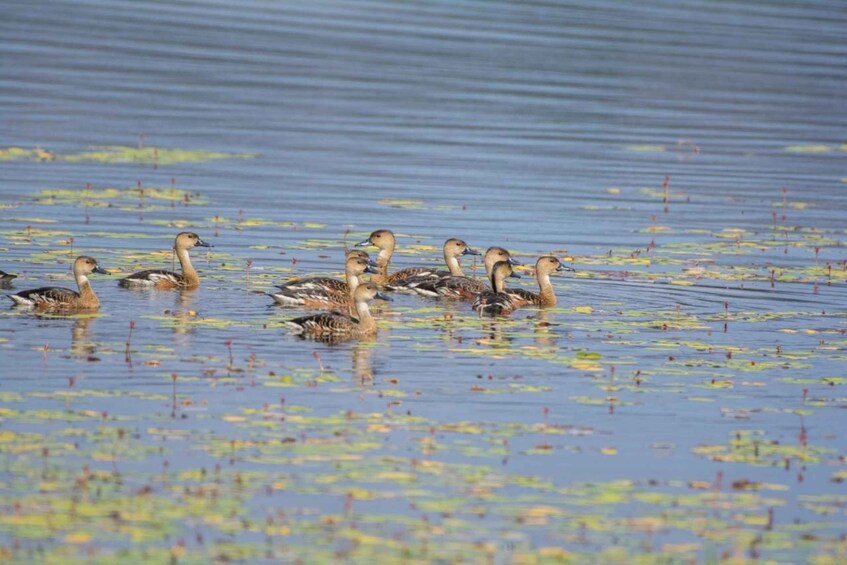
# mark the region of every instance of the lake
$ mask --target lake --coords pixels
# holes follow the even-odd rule
[[[847,13],[841,3],[652,2],[130,2],[4,2],[0,38],[0,270],[18,274],[4,294],[47,285],[75,286],[69,267],[78,254],[92,255],[111,274],[90,276],[102,306],[95,314],[43,315],[4,306],[0,313],[0,558],[14,562],[518,562],[689,563],[757,560],[832,563],[847,561],[847,348],[845,191],[847,187]],[[344,250],[377,229],[392,229],[399,242],[390,268],[440,265],[442,242],[456,236],[480,251],[499,244],[524,264],[509,285],[536,290],[532,266],[540,255],[555,254],[576,270],[553,278],[557,307],[518,309],[508,317],[479,317],[467,303],[401,294],[373,307],[379,335],[329,344],[293,336],[284,322],[308,310],[277,307],[265,293],[291,277],[343,274]],[[118,287],[116,280],[142,268],[173,268],[173,236],[193,230],[215,247],[191,252],[202,286],[190,291],[137,291]],[[478,258],[464,257],[466,274],[485,275]]]

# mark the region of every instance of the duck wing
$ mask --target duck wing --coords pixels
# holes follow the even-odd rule
[[[338,311],[331,311],[311,315],[303,316],[286,321],[286,324],[292,327],[300,333],[304,333],[320,335],[341,335],[350,333],[358,326],[358,321],[350,316]]]
[[[436,279],[444,274],[449,272],[439,270],[435,268],[425,267],[409,267],[396,272],[389,276],[384,284],[385,289],[395,291],[410,291],[414,292],[417,286],[427,281]]]
[[[180,286],[184,284],[184,278],[181,274],[166,270],[151,269],[134,273],[119,280],[118,284],[123,287],[140,286],[153,286],[164,283],[176,286]]]
[[[536,293],[523,289],[507,289],[504,293],[510,296],[514,307],[517,307],[529,305],[540,305],[540,296]]]
[[[283,285],[278,292],[268,294],[279,304],[285,306],[327,307],[345,305],[349,300],[349,292],[345,291],[340,291],[318,287],[308,288],[288,287]]]
[[[52,307],[60,306],[69,304],[79,299],[81,294],[73,290],[61,287],[42,287],[34,289],[23,291],[8,296],[17,304],[33,306],[36,305]]]
[[[418,284],[414,290],[420,294],[430,296],[439,296],[453,298],[457,298],[472,299],[481,292],[485,292],[487,287],[482,281],[464,276],[449,275],[445,276]]]
[[[297,292],[319,290],[336,292],[345,294],[349,292],[349,287],[345,281],[335,279],[327,277],[309,277],[291,280],[276,286],[281,289],[292,293]]]

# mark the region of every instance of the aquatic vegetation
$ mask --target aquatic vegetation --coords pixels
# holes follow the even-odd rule
[[[28,316],[1,310],[0,354],[17,362],[0,392],[0,559],[21,562],[208,561],[354,561],[675,562],[761,559],[836,561],[845,557],[844,504],[831,490],[847,481],[846,451],[838,422],[845,405],[846,316],[838,301],[847,279],[842,230],[791,226],[770,213],[813,214],[813,201],[768,198],[763,224],[692,227],[676,221],[674,210],[631,231],[637,246],[554,251],[579,270],[555,281],[560,300],[555,309],[521,308],[506,320],[481,319],[461,302],[405,296],[374,308],[378,337],[332,345],[298,340],[283,328],[289,315],[268,306],[264,292],[291,274],[337,274],[344,247],[369,235],[365,226],[342,229],[330,222],[299,222],[272,214],[225,210],[203,192],[187,191],[169,187],[45,189],[9,209],[0,244],[27,280],[70,280],[68,266],[82,245],[120,275],[145,267],[173,269],[173,231],[206,232],[217,247],[196,257],[205,284],[196,292],[131,291],[97,285],[104,307],[98,317]],[[585,214],[632,214],[644,202],[673,205],[687,197],[666,183],[658,188],[604,190],[605,196],[632,196],[632,207],[585,206]],[[398,261],[438,263],[440,242],[424,234],[402,233]],[[406,198],[374,201],[399,213],[426,214],[429,202]],[[112,159],[148,163],[149,154],[114,153]],[[49,156],[5,150],[11,159],[36,160]],[[644,153],[681,151],[664,146],[627,149]],[[538,256],[538,249],[514,250],[521,258]]]
[[[97,189],[88,187],[76,189],[46,189],[41,191],[34,197],[37,204],[48,205],[83,206],[88,208],[109,207],[115,207],[122,210],[137,212],[141,209],[151,210],[162,209],[161,203],[189,205],[200,205],[208,203],[198,193],[192,193],[173,187],[167,188],[148,186],[138,186],[124,189],[114,188]],[[153,203],[160,203],[158,209]]]
[[[45,162],[59,161],[70,162],[91,162],[107,164],[144,164],[162,166],[184,163],[199,163],[216,160],[227,159],[246,159],[253,158],[257,155],[244,153],[240,154],[178,149],[149,146],[145,147],[115,146],[95,146],[89,151],[64,154],[52,152],[46,149],[38,147],[31,149],[16,147],[0,148],[0,160],[31,160]]]

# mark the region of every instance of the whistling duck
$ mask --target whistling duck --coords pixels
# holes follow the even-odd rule
[[[385,229],[380,229],[372,232],[368,238],[360,242],[355,244],[355,247],[374,246],[379,248],[379,252],[376,260],[377,268],[379,272],[371,277],[371,281],[379,285],[384,285],[389,278],[387,273],[389,264],[396,245],[396,239],[394,234],[391,230]]]
[[[376,333],[377,325],[369,310],[368,301],[375,299],[391,301],[390,297],[382,293],[374,283],[366,283],[357,287],[354,293],[354,300],[355,308],[358,318],[339,311],[333,311],[299,317],[285,322],[298,333],[321,339],[338,339],[346,337],[359,337],[372,335]]]
[[[191,262],[188,251],[195,247],[214,247],[203,240],[196,233],[188,232],[180,232],[175,239],[174,248],[182,270],[182,274],[166,270],[152,269],[134,273],[118,281],[120,286],[137,288],[144,287],[150,287],[159,289],[186,288],[194,288],[199,286],[199,277]]]
[[[4,272],[4,271],[0,270],[0,287],[6,287],[10,285],[12,280],[17,277],[17,275]]]
[[[371,266],[368,261],[352,253],[345,262],[345,276],[346,282],[326,277],[314,277],[291,280],[277,287],[281,290],[270,295],[279,305],[287,306],[325,307],[338,306],[346,306],[351,300],[352,294],[360,284],[360,275],[364,273],[377,273],[376,269]]]
[[[101,303],[91,287],[88,277],[91,273],[109,274],[99,266],[94,258],[87,256],[80,256],[75,259],[73,266],[73,271],[79,292],[61,287],[43,287],[35,289],[22,291],[15,294],[8,295],[17,306],[47,310],[61,309],[65,310],[76,309],[97,309]]]
[[[415,289],[418,293],[427,296],[439,296],[451,298],[474,299],[478,294],[486,291],[487,287],[484,281],[464,276],[455,276],[449,275],[421,283]],[[502,247],[494,246],[486,250],[483,260],[487,277],[491,276],[493,265],[500,261],[506,261],[512,265],[520,265],[521,263],[511,257],[510,253]]]
[[[375,269],[377,266],[376,262],[372,260],[367,252],[363,250],[359,249],[349,249],[345,251],[345,261],[352,257],[360,258],[365,260],[368,262],[369,266]],[[364,278],[364,274],[360,274],[358,277],[358,283],[363,284],[367,282]]]
[[[389,275],[384,285],[386,289],[395,291],[416,292],[416,287],[425,282],[450,276],[464,277],[464,273],[457,259],[463,255],[480,255],[479,252],[469,247],[463,240],[452,238],[445,241],[443,248],[443,257],[448,269],[447,271],[441,270],[431,267],[412,267],[406,268]]]
[[[508,315],[515,307],[512,301],[512,297],[505,292],[505,277],[521,278],[518,274],[513,272],[512,265],[507,261],[499,261],[493,265],[491,276],[491,281],[492,289],[484,291],[476,296],[472,305],[472,308],[481,314],[496,315]]]
[[[550,307],[555,306],[557,302],[557,298],[550,280],[550,274],[556,271],[574,271],[573,268],[564,264],[557,258],[553,256],[542,256],[537,260],[535,268],[536,276],[539,288],[539,293],[535,293],[524,289],[509,289],[504,292],[510,295],[514,306],[519,307],[527,305],[531,305],[543,307]]]

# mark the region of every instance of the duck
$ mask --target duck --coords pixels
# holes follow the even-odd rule
[[[380,229],[372,232],[367,239],[355,244],[354,247],[359,247],[374,246],[379,248],[379,252],[376,261],[378,273],[374,274],[371,278],[371,282],[380,285],[384,285],[388,280],[388,267],[396,245],[396,239],[394,234],[391,230],[385,229]]]
[[[79,292],[64,287],[43,287],[19,292],[15,294],[8,295],[16,306],[41,310],[93,310],[99,308],[100,302],[90,284],[88,277],[91,273],[109,274],[106,270],[99,266],[96,260],[89,256],[80,256],[75,259],[73,266],[74,277],[78,287]]]
[[[448,270],[441,270],[430,267],[411,267],[403,269],[392,274],[388,277],[384,285],[387,290],[406,292],[416,292],[416,287],[427,281],[452,276],[463,277],[464,273],[458,260],[462,255],[480,255],[479,251],[470,248],[462,239],[450,238],[443,244],[443,257]]]
[[[557,298],[550,280],[550,274],[557,271],[574,271],[573,268],[564,264],[557,258],[551,255],[546,255],[539,258],[536,263],[535,268],[536,277],[539,288],[539,293],[535,293],[524,289],[509,289],[504,292],[512,297],[512,302],[515,307],[525,306],[529,305],[541,307],[550,307],[555,306],[557,302]]]
[[[294,333],[319,339],[328,340],[333,340],[351,337],[365,337],[374,335],[377,330],[377,323],[370,313],[368,302],[374,299],[391,301],[390,297],[380,291],[379,287],[373,283],[369,282],[358,286],[353,294],[354,303],[357,316],[355,317],[340,311],[331,311],[299,317],[285,322],[289,327],[294,328]]]
[[[487,287],[484,281],[469,277],[448,275],[423,282],[414,289],[417,293],[424,296],[454,298],[472,300],[479,294],[486,291]],[[486,271],[486,276],[490,278],[493,267],[498,261],[505,261],[512,265],[521,265],[519,261],[515,260],[505,248],[497,246],[492,246],[487,249],[483,256],[483,261]]]
[[[174,248],[182,270],[181,274],[166,270],[154,269],[139,271],[119,280],[119,285],[128,288],[187,289],[199,287],[200,282],[199,277],[190,260],[188,251],[195,247],[210,247],[214,246],[202,240],[198,234],[191,232],[180,232],[175,239]]]
[[[284,306],[325,307],[340,306],[347,306],[351,301],[353,293],[360,284],[360,276],[364,273],[378,273],[368,259],[362,258],[356,254],[350,254],[345,263],[345,282],[327,277],[314,277],[295,279],[278,286],[279,291],[269,294],[277,304]]]
[[[5,287],[11,285],[12,280],[17,277],[17,275],[4,272],[4,271],[0,270],[0,287]]]
[[[378,267],[375,261],[371,260],[370,255],[365,251],[361,249],[347,249],[345,252],[345,261],[351,257],[355,257],[360,258],[366,260],[371,267],[375,269]],[[363,284],[366,282],[364,278],[364,273],[357,276],[359,284]]]
[[[491,280],[492,289],[481,292],[476,296],[472,305],[473,309],[479,312],[480,315],[509,315],[515,308],[511,295],[506,292],[505,281],[506,277],[521,278],[518,274],[513,271],[512,266],[508,261],[499,261],[492,267]]]

